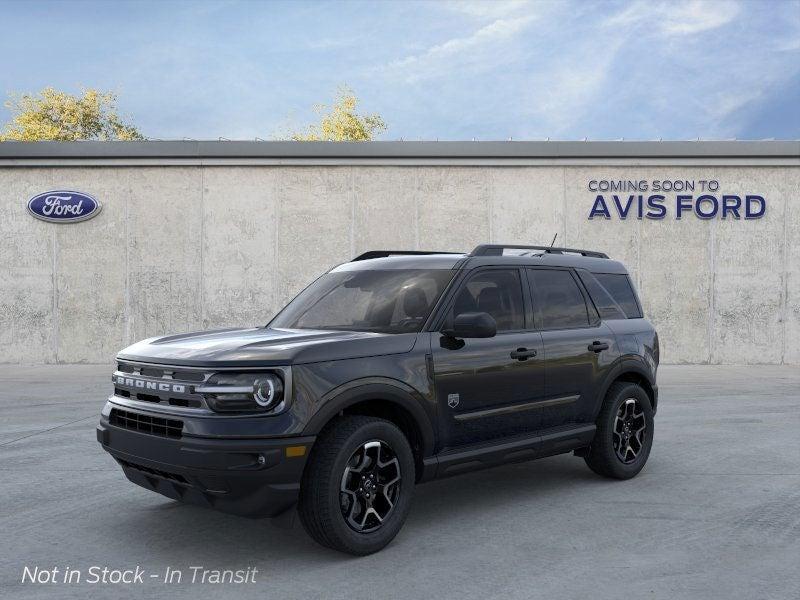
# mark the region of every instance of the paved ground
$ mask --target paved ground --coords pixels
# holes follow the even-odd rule
[[[131,485],[95,441],[94,426],[109,381],[107,367],[0,367],[0,596],[10,598],[156,598],[381,599],[589,598],[800,599],[800,367],[663,367],[660,376],[662,398],[656,422],[656,441],[648,466],[630,482],[608,482],[591,474],[580,459],[563,456],[463,476],[419,486],[407,525],[392,545],[378,555],[356,560],[317,547],[296,523],[292,530],[181,505]],[[25,565],[79,569],[86,578],[89,567],[133,568],[139,564],[149,573],[163,573],[167,567],[184,570],[184,584],[168,586],[151,579],[142,585],[20,584]],[[189,566],[259,570],[255,584],[185,584]]]

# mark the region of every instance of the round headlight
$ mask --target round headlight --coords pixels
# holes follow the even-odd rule
[[[275,384],[272,378],[266,378],[264,379],[259,379],[254,382],[254,391],[253,396],[256,403],[260,406],[265,408],[270,406],[276,402],[277,392]]]
[[[210,408],[216,412],[238,413],[247,412],[259,412],[273,410],[282,403],[284,394],[283,382],[278,375],[270,373],[218,373],[209,378],[205,385],[199,386],[195,390],[203,395]]]

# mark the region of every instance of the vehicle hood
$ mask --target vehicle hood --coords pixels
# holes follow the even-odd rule
[[[315,330],[261,328],[231,329],[191,333],[145,339],[119,352],[118,358],[146,362],[192,366],[236,366],[287,365],[347,359],[410,352],[415,342],[417,334],[386,334],[363,332]]]

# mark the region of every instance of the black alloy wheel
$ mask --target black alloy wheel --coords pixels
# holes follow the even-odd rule
[[[391,542],[400,530],[409,512],[416,480],[415,458],[408,440],[403,432],[392,422],[375,417],[362,415],[345,415],[335,419],[318,436],[308,460],[301,483],[298,511],[303,526],[313,539],[324,546],[354,555],[365,555],[378,551]]]
[[[617,456],[623,464],[632,464],[644,447],[645,437],[647,433],[647,423],[644,410],[636,398],[627,398],[620,405],[613,425],[613,445]]]
[[[340,509],[349,526],[358,532],[365,533],[377,530],[390,515],[399,496],[402,478],[398,459],[389,444],[382,440],[372,440],[364,444],[353,452],[344,471],[341,482]]]
[[[650,398],[645,390],[635,382],[620,381],[615,383],[609,388],[596,421],[596,431],[592,443],[586,450],[584,459],[592,471],[603,476],[618,479],[630,479],[639,473],[647,462],[653,444],[654,424]]]

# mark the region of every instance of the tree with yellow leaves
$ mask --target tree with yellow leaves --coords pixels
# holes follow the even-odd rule
[[[387,127],[382,118],[378,114],[362,115],[355,112],[358,100],[353,91],[346,87],[340,87],[335,103],[331,106],[323,105],[315,105],[315,111],[320,117],[320,122],[309,126],[305,131],[292,134],[291,139],[297,141],[371,141],[377,135],[385,131]]]
[[[123,123],[116,111],[116,94],[109,92],[103,92],[93,89],[85,89],[80,96],[73,95],[47,87],[38,94],[11,95],[5,106],[9,108],[14,116],[0,136],[0,141],[42,141],[46,140],[61,141],[96,140],[141,140],[145,139],[133,125]]]

